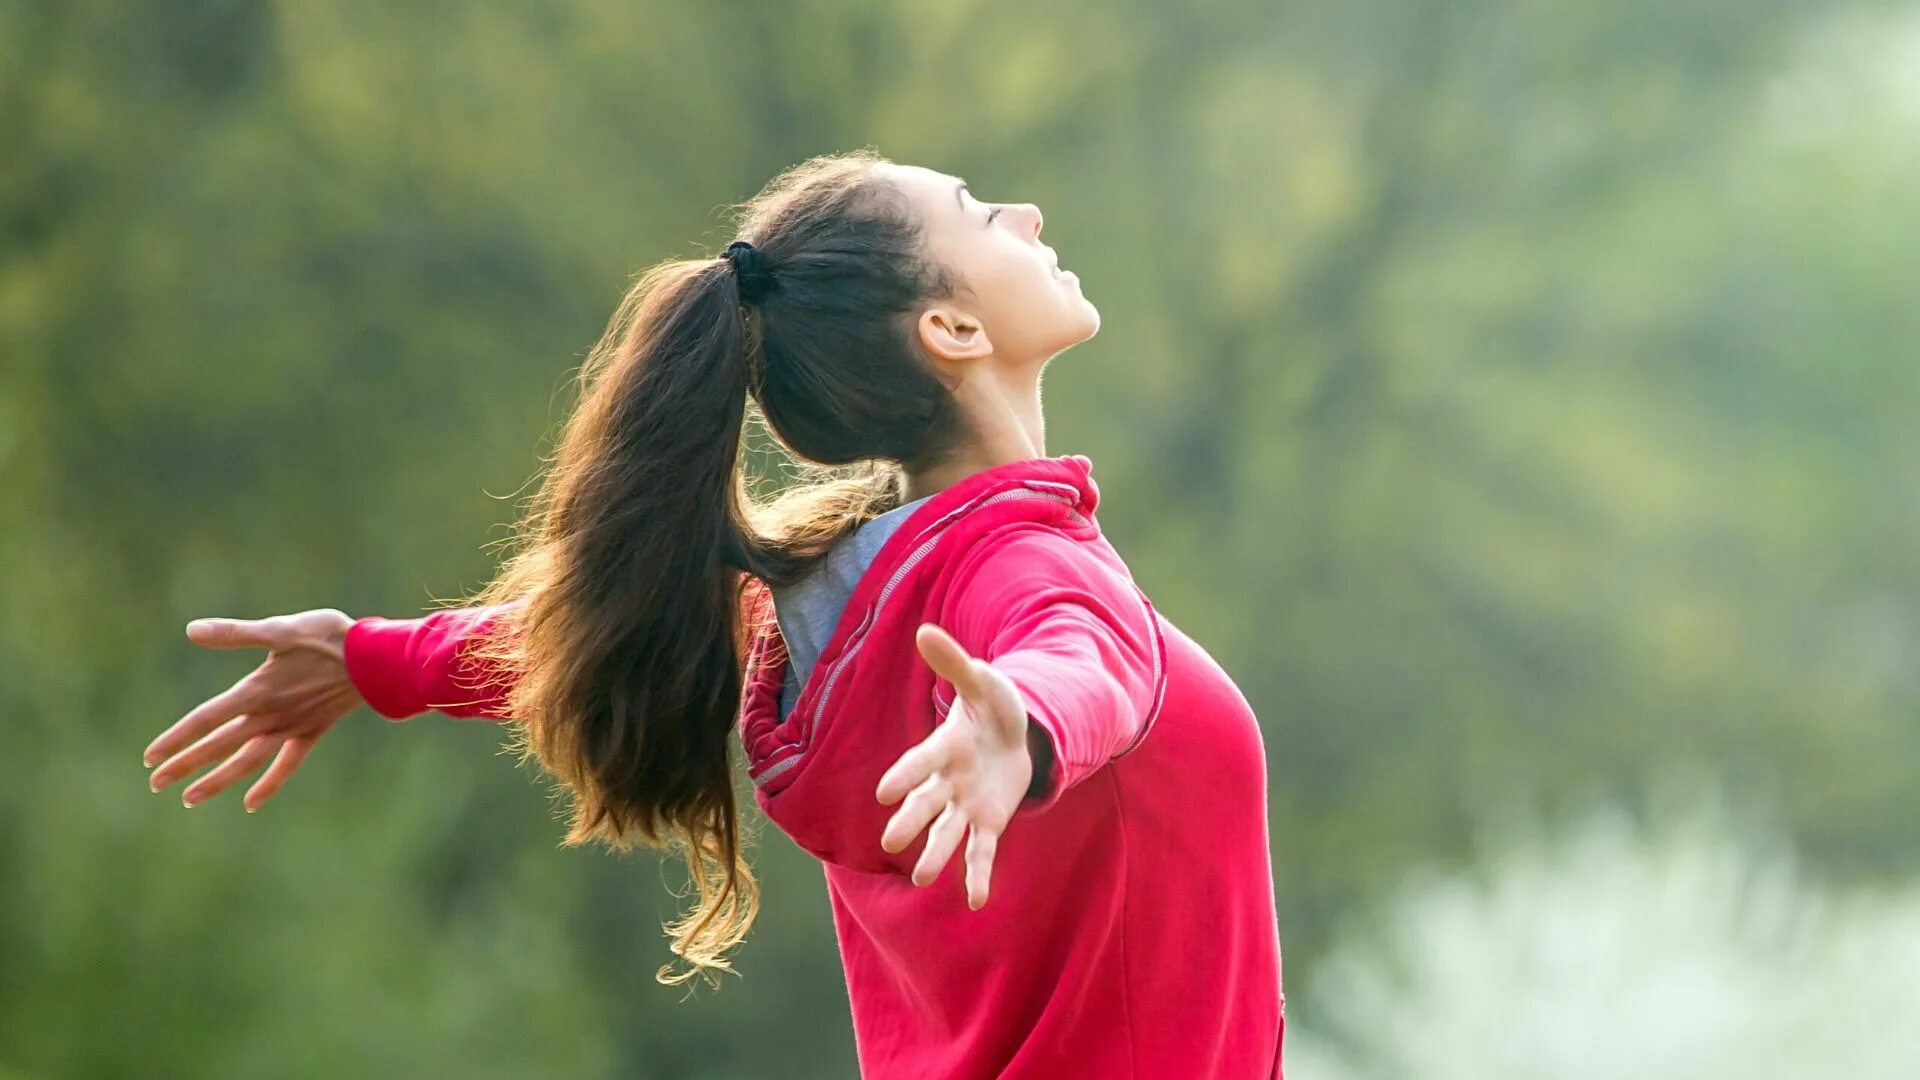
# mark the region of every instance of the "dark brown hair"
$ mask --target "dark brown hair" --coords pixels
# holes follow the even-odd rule
[[[681,847],[697,894],[694,909],[666,927],[687,969],[657,975],[668,984],[731,967],[724,953],[743,938],[757,912],[758,890],[746,861],[732,774],[731,734],[741,702],[743,653],[767,609],[747,602],[759,585],[789,585],[804,576],[847,529],[903,502],[904,471],[940,461],[965,436],[955,404],[914,343],[913,320],[924,301],[950,293],[954,282],[925,256],[919,217],[902,191],[873,170],[881,155],[859,151],[813,158],[786,171],[735,211],[739,236],[755,246],[772,286],[751,308],[742,303],[733,264],[723,258],[670,260],[641,273],[577,375],[580,398],[511,542],[516,548],[493,581],[462,604],[510,604],[508,617],[474,652],[511,685],[510,705],[521,761],[534,757],[570,796],[569,846],[597,840],[621,851],[640,843]],[[810,476],[776,499],[762,503],[742,467],[750,396],[764,424]]]

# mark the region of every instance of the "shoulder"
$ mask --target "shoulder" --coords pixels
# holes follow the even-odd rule
[[[1065,602],[1129,612],[1141,611],[1145,601],[1124,561],[1101,536],[1079,537],[1042,524],[1023,523],[1002,528],[978,539],[955,560],[943,606],[949,616],[961,620],[1003,617],[1022,609]]]
[[[952,583],[958,587],[1020,577],[1032,581],[1068,581],[1101,576],[1126,569],[1103,539],[1092,540],[1071,535],[1044,523],[1022,522],[1011,524],[974,539],[963,552],[955,556]]]

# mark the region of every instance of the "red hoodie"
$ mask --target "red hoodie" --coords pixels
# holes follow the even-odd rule
[[[863,575],[788,717],[778,712],[786,649],[763,608],[748,663],[739,727],[759,805],[775,824],[824,863],[864,1077],[1280,1078],[1285,1018],[1268,838],[1264,749],[1254,715],[1235,684],[1204,650],[1154,610],[1093,518],[1099,495],[1084,455],[1007,462],[972,475],[929,498],[889,537]],[[880,805],[873,794],[883,772],[938,724],[954,693],[919,657],[913,630],[934,621],[1015,683],[1055,749],[1047,793],[1023,806],[999,842],[988,905],[969,911],[959,856],[926,888],[908,880],[925,836],[898,854],[884,852],[879,839],[896,806]],[[453,715],[502,717],[500,691],[473,692],[479,673],[461,654],[460,642],[487,629],[489,609],[459,609],[407,620],[361,618],[347,634],[348,672],[374,710],[397,720],[435,707]]]

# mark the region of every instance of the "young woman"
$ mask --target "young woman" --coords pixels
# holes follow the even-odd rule
[[[698,884],[698,906],[670,929],[687,969],[663,981],[721,969],[753,918],[758,895],[740,849],[729,740],[738,732],[759,807],[825,867],[863,1074],[876,1077],[1280,1077],[1285,1017],[1268,844],[1263,744],[1247,702],[1206,651],[1155,612],[1093,516],[1100,497],[1086,456],[1046,456],[1039,381],[1048,360],[1098,331],[1099,314],[1043,240],[1036,206],[979,202],[956,177],[859,153],[816,158],[786,172],[746,206],[741,235],[720,258],[671,261],[643,274],[581,373],[582,396],[510,560],[471,604],[412,619],[358,618],[328,608],[262,620],[196,620],[188,634],[208,647],[268,647],[263,666],[170,727],[146,751],[155,791],[218,761],[184,793],[189,807],[267,766],[244,800],[249,811],[276,792],[330,725],[363,703],[395,721],[428,711],[501,720],[572,796],[571,842],[679,844]],[[748,397],[794,456],[845,470],[762,504],[750,494],[739,460]]]

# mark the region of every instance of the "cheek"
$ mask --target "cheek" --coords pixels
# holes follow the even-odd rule
[[[990,333],[1001,347],[1020,352],[1057,347],[1062,334],[1073,336],[1082,333],[1078,326],[1086,317],[1085,307],[1070,281],[1054,276],[1050,260],[1024,248],[994,246],[991,250],[975,251],[969,275]]]
[[[1020,259],[1007,257],[1005,253],[996,252],[994,258],[977,260],[970,277],[986,316],[1003,320],[1019,320],[1044,309],[1046,299],[1043,289],[1045,273],[1037,274],[1032,266]]]
[[[1063,297],[1067,295],[1068,282],[1054,275],[1050,261],[1043,258],[1037,258],[1028,252],[1020,252],[1009,258],[1000,270],[1006,296],[1022,310],[1031,315],[1039,316],[1051,310],[1057,310]]]
[[[1045,272],[1036,268],[1035,261],[1025,253],[1000,245],[994,245],[990,250],[983,252],[978,260],[984,278],[992,283],[996,291],[1007,294],[1016,294],[1029,288],[1036,275]]]

